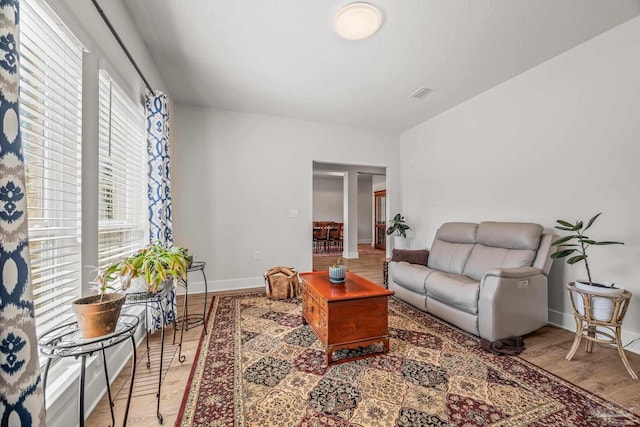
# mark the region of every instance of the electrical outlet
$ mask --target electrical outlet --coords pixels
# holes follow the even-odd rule
[[[521,288],[526,288],[530,285],[529,284],[528,280],[521,280],[520,282],[519,280],[518,287]]]
[[[254,253],[254,258],[255,260],[259,260],[261,259],[261,255],[260,251],[257,251],[257,249]]]

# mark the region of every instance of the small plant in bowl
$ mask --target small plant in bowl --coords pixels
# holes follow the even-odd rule
[[[340,264],[341,256],[334,264],[329,267],[329,278],[332,283],[342,283],[345,281],[346,273],[346,266]]]

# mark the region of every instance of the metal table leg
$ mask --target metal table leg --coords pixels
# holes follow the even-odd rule
[[[207,308],[208,294],[207,296],[208,289],[208,285],[206,277],[204,270],[204,266],[201,271],[205,282],[205,297],[203,311],[203,328],[206,336],[207,332]]]
[[[186,326],[188,331],[188,314],[187,310],[188,294],[188,286],[186,278],[184,281],[185,295],[183,302],[183,313],[180,330],[181,329],[179,345],[178,346],[178,360],[181,364],[187,357],[181,353],[182,348],[183,338],[185,328]]]
[[[144,303],[144,330],[147,332],[143,335],[145,336],[145,340],[147,343],[147,368],[148,370],[151,366],[151,352],[149,349],[149,322],[148,318],[149,308],[149,301],[145,300]]]
[[[157,397],[157,418],[160,424],[164,423],[163,422],[163,417],[160,412],[160,402],[161,390],[162,378],[163,360],[164,348],[165,318],[165,314],[164,309],[161,301],[158,301],[162,319],[161,332],[161,350],[159,366],[159,377]]]
[[[81,358],[82,359],[81,366],[81,372],[79,388],[79,426],[84,427],[84,391],[85,381],[86,359],[86,355],[82,355]]]
[[[115,427],[114,407],[114,403],[112,399],[109,380],[107,362],[104,347],[101,352],[102,354],[103,365],[106,383],[108,398],[110,408],[111,418],[111,425]]]
[[[130,385],[129,390],[126,407],[124,417],[123,427],[126,427],[132,392],[135,376],[136,367],[137,353],[135,341],[133,334],[131,338],[133,354],[131,374]]]
[[[45,409],[46,407],[46,388],[48,373],[52,360],[51,358],[47,358],[47,359],[44,370],[43,377],[43,396],[45,400]]]

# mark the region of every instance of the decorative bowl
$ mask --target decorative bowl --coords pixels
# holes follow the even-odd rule
[[[329,277],[331,282],[334,283],[342,283],[345,281],[346,273],[346,267],[343,265],[339,265],[337,266],[330,266],[329,269]]]

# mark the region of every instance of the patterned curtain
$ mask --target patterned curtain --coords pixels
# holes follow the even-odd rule
[[[147,121],[147,146],[149,158],[148,185],[149,209],[149,233],[151,242],[159,241],[168,245],[173,244],[172,223],[172,213],[170,183],[169,125],[169,117],[167,96],[163,93],[157,91],[156,95],[148,94],[146,99]]]
[[[149,242],[160,242],[167,246],[173,245],[170,177],[169,123],[168,99],[164,93],[157,91],[155,94],[147,93],[146,100],[147,130],[147,149],[149,158],[148,179],[149,221]],[[168,294],[166,299],[161,303],[165,307],[166,323],[172,323],[175,319],[176,307],[175,290]],[[157,312],[152,316],[153,320],[149,326],[152,331],[160,327],[161,319]]]
[[[30,273],[27,215],[25,191],[25,177],[19,121],[19,65],[18,41],[19,0],[0,0],[0,124],[0,208],[0,403],[0,426],[20,426],[45,425],[44,397],[39,369],[38,352],[35,324],[35,314]]]

